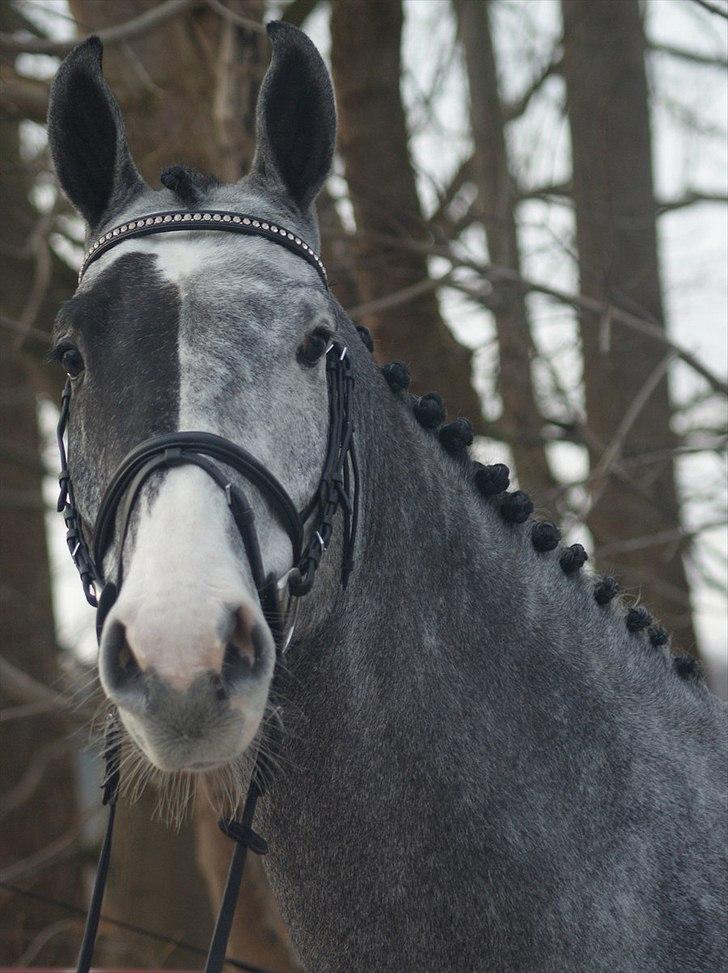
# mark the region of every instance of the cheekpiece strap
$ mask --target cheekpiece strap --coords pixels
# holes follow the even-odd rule
[[[275,223],[252,216],[224,210],[205,210],[199,211],[185,210],[154,213],[134,219],[119,225],[108,231],[94,242],[84,256],[79,273],[79,283],[90,265],[103,254],[125,240],[163,232],[182,231],[186,232],[202,230],[219,231],[248,235],[262,236],[284,247],[307,261],[317,272],[328,289],[327,275],[321,258],[308,244],[292,231]]]

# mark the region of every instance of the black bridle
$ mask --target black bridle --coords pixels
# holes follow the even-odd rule
[[[352,568],[358,517],[358,474],[351,413],[352,369],[346,346],[332,340],[326,354],[329,427],[325,460],[317,491],[303,510],[298,511],[284,487],[255,457],[231,441],[207,432],[176,432],[150,438],[132,449],[116,470],[105,490],[88,543],[78,511],[67,459],[65,436],[72,400],[72,385],[70,377],[63,391],[57,435],[61,464],[58,510],[64,514],[69,550],[79,573],[87,601],[97,609],[96,628],[99,641],[106,616],[116,600],[123,581],[123,549],[135,503],[144,484],[156,472],[188,464],[201,468],[222,490],[243,543],[257,593],[276,644],[276,665],[273,684],[280,673],[279,661],[293,636],[298,600],[311,591],[321,559],[330,542],[337,512],[341,509],[344,531],[341,582],[345,588]],[[86,251],[79,280],[92,262],[115,245],[130,238],[174,230],[218,230],[263,236],[304,258],[327,284],[323,264],[308,244],[281,226],[241,214],[213,210],[164,212],[137,218],[107,232]],[[268,845],[252,828],[257,801],[269,781],[269,770],[258,753],[240,818],[219,821],[222,831],[236,842],[204,973],[219,973],[223,966],[247,851],[264,855]],[[102,801],[110,809],[76,973],[89,973],[109,865],[120,773],[121,730],[116,713],[109,714],[104,751],[106,766]],[[260,491],[290,540],[293,564],[280,578],[266,572],[254,520],[253,509],[242,487],[232,481],[229,469]],[[103,561],[116,537],[117,566],[113,581],[106,578]]]

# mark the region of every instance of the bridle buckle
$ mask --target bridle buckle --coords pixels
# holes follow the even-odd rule
[[[293,566],[278,579],[275,584],[278,613],[281,620],[281,630],[279,634],[279,654],[285,654],[291,642],[295,629],[298,615],[300,599],[292,594],[290,587],[290,582],[292,578],[300,579],[301,575],[300,570],[297,566]]]

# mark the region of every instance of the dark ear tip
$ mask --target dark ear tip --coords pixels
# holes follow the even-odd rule
[[[84,42],[78,46],[81,47],[86,46],[91,52],[91,50],[100,57],[103,53],[103,43],[98,35],[90,35]]]
[[[74,67],[85,64],[95,70],[100,70],[102,65],[103,48],[103,44],[100,38],[96,35],[91,35],[72,49],[65,59],[64,63]]]
[[[274,47],[288,44],[293,45],[316,47],[304,31],[292,24],[281,20],[273,20],[266,25],[266,29],[270,42]]]

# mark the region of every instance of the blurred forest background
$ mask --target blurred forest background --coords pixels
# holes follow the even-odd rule
[[[725,695],[726,600],[726,153],[728,8],[724,0],[223,0],[3,0],[0,4],[0,656],[0,964],[70,964],[76,948],[99,840],[98,769],[88,753],[89,721],[97,705],[92,621],[65,550],[63,526],[51,512],[56,460],[52,436],[61,379],[44,364],[49,327],[59,304],[73,292],[84,229],[53,183],[44,129],[49,80],[75,39],[97,31],[105,41],[105,73],[124,110],[130,144],[142,174],[156,186],[161,168],[181,161],[233,182],[252,160],[256,93],[269,56],[262,22],[279,16],[304,27],[330,61],[336,87],[340,128],[336,168],[320,201],[324,256],[336,295],[357,321],[373,329],[380,359],[409,362],[416,392],[441,391],[451,412],[472,419],[481,458],[508,462],[543,514],[588,548],[594,566],[617,575],[629,597],[645,601],[683,649],[701,655],[715,690]],[[174,834],[152,819],[157,795],[148,793],[120,815],[116,858],[96,965],[200,967],[199,947],[205,945],[230,850],[201,801],[194,819]],[[231,956],[272,970],[298,969],[260,871],[253,871],[244,890]],[[143,926],[145,935],[118,926],[119,920]]]

